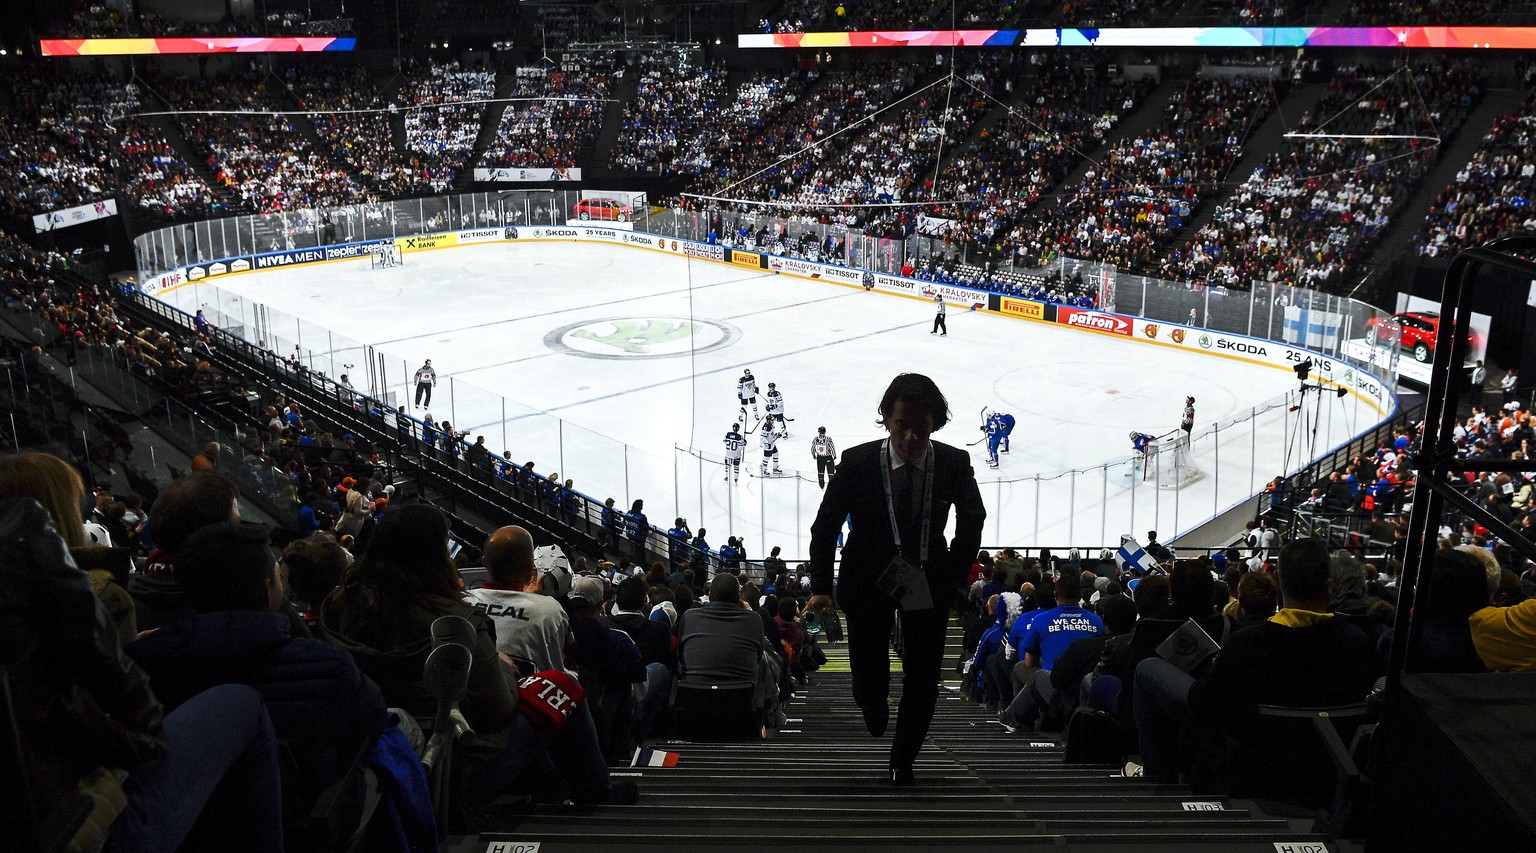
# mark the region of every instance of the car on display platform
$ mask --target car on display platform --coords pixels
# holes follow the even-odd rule
[[[1415,360],[1421,362],[1428,362],[1432,357],[1439,327],[1440,317],[1438,313],[1416,312],[1403,312],[1386,317],[1369,319],[1366,324],[1366,342],[1374,346],[1399,345],[1404,351],[1411,351]]]
[[[576,218],[583,221],[596,220],[605,220],[621,222],[630,221],[634,216],[634,208],[616,199],[608,198],[589,198],[580,200],[574,207],[574,214]]]

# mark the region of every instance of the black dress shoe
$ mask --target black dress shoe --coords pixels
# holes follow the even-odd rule
[[[870,734],[875,737],[883,736],[887,728],[889,717],[889,706],[883,702],[872,707],[861,707],[866,727]]]
[[[914,770],[910,767],[892,767],[890,770],[890,784],[894,787],[909,787],[916,784]]]

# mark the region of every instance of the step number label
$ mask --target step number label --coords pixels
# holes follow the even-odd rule
[[[1186,801],[1181,803],[1184,811],[1219,811],[1223,810],[1222,803],[1215,801]]]
[[[1322,841],[1304,841],[1302,842],[1273,842],[1276,853],[1329,853],[1329,847]]]
[[[542,842],[536,841],[493,841],[488,843],[485,853],[538,853]]]

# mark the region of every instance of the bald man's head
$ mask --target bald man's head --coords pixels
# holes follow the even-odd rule
[[[526,529],[515,526],[506,526],[495,531],[487,538],[483,551],[483,563],[492,580],[500,584],[508,584],[518,588],[526,587],[535,573],[533,540]]]

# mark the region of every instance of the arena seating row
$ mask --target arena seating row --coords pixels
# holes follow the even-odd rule
[[[1290,139],[1246,180],[1189,243],[1164,261],[1159,275],[1176,280],[1212,280],[1237,288],[1258,280],[1325,289],[1340,284],[1366,256],[1435,161],[1441,148],[1449,144],[1486,87],[1479,64],[1462,61],[1431,63],[1403,70],[1379,71],[1356,67],[1340,69],[1326,85],[1325,97],[1298,123],[1297,133],[1382,135],[1382,139],[1335,137]],[[1426,144],[1432,137],[1441,140],[1438,147]]]
[[[1414,242],[1419,254],[1430,257],[1449,255],[1468,247],[1481,245],[1501,236],[1536,234],[1536,216],[1532,215],[1532,192],[1536,185],[1536,155],[1533,151],[1536,103],[1536,90],[1532,90],[1518,113],[1498,116],[1473,157],[1456,175],[1453,183],[1442,191],[1430,209],[1423,227],[1416,232]]]
[[[493,140],[479,162],[488,167],[566,168],[579,165],[578,157],[596,136],[608,105],[611,83],[609,75],[591,72],[573,73],[534,66],[515,69],[515,82]],[[570,100],[517,100],[542,98]]]
[[[726,93],[726,71],[723,64],[695,65],[658,57],[642,68],[635,98],[626,106],[619,138],[610,160],[613,166],[630,171],[656,174],[678,172],[696,174],[710,167],[709,147],[719,144],[719,132],[709,125],[717,123],[720,104]]]

